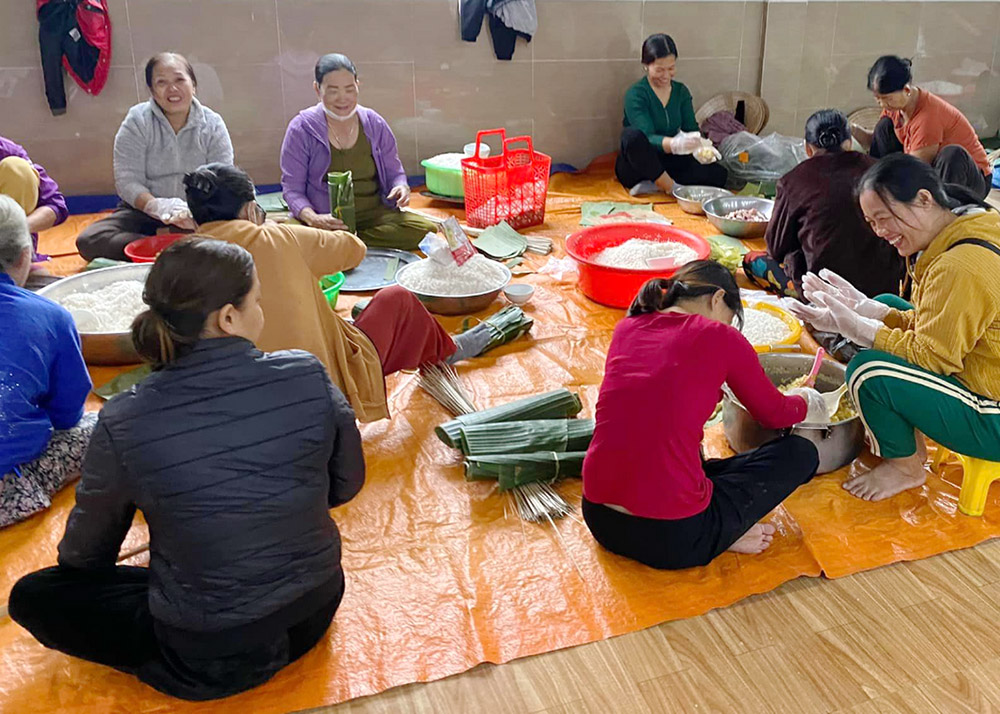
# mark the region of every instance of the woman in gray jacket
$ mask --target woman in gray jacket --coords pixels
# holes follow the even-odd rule
[[[122,202],[110,217],[98,221],[82,231],[77,238],[77,247],[82,257],[89,260],[99,257],[125,260],[124,249],[131,242],[169,226],[175,231],[193,230],[194,225],[184,199],[183,175],[205,164],[215,162],[232,164],[234,159],[233,147],[222,116],[202,105],[195,97],[198,82],[187,58],[167,51],[154,56],[145,65],[145,79],[151,95],[149,101],[132,106],[118,131],[114,145],[114,170],[116,189]]]
[[[224,697],[260,684],[313,647],[326,632],[344,592],[340,535],[328,509],[350,500],[363,486],[365,470],[361,440],[352,410],[316,358],[303,351],[263,353],[253,346],[263,327],[259,283],[250,253],[234,244],[196,237],[175,243],[161,254],[149,273],[143,298],[150,307],[133,322],[133,343],[156,370],[141,385],[110,400],[101,413],[83,464],[83,474],[59,551],[58,565],[25,576],[11,589],[9,615],[47,647],[131,673],[162,692],[192,701]],[[137,509],[143,512],[150,531],[150,567],[116,566],[116,558]]]

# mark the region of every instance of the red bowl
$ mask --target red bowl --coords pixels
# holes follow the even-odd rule
[[[189,235],[184,233],[168,233],[146,237],[132,242],[125,246],[124,253],[133,263],[153,263],[161,252],[174,242]]]
[[[591,261],[590,257],[609,247],[615,246],[632,239],[682,243],[694,249],[698,259],[705,260],[711,255],[711,247],[705,239],[692,233],[669,226],[645,223],[619,223],[585,228],[569,236],[566,241],[566,252],[578,262],[578,285],[581,291],[592,300],[610,307],[627,308],[632,302],[642,285],[652,278],[671,278],[679,267],[660,269],[638,269],[618,268],[600,265]]]

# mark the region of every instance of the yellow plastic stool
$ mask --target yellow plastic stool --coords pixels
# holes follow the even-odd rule
[[[976,517],[981,516],[984,512],[990,486],[995,481],[1000,479],[1000,463],[975,458],[952,452],[945,448],[939,446],[932,464],[932,469],[937,473],[943,461],[953,453],[959,459],[963,466],[963,478],[961,486],[959,501],[959,509],[963,514]]]

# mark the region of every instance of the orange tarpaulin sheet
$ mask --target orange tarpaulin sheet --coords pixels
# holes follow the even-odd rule
[[[404,373],[388,380],[393,419],[363,426],[369,480],[357,499],[333,512],[343,535],[347,592],[328,635],[317,648],[258,689],[216,703],[192,704],[166,698],[127,675],[44,649],[8,619],[0,621],[0,711],[121,712],[285,712],[327,705],[408,683],[450,676],[484,662],[500,662],[609,637],[722,607],[800,576],[836,576],[970,545],[1000,533],[1000,499],[993,499],[983,520],[956,515],[958,476],[953,468],[921,489],[875,505],[857,500],[840,488],[848,470],[820,477],[800,489],[770,517],[780,530],[772,548],[757,557],[726,553],[705,568],[661,573],[600,550],[579,519],[567,517],[554,528],[523,524],[505,509],[505,500],[490,482],[465,483],[458,455],[434,437],[431,429],[448,415]],[[581,392],[585,416],[592,416],[612,329],[624,313],[591,303],[577,291],[572,281],[536,273],[522,278],[538,287],[527,312],[537,320],[530,336],[458,368],[478,406],[485,407],[563,386]],[[0,598],[20,575],[55,562],[55,550],[74,497],[72,488],[57,495],[49,511],[0,532]],[[579,204],[585,200],[628,200],[604,161],[582,175],[558,175],[552,178],[546,225],[532,231],[558,239],[554,257],[563,258],[561,239],[579,224]],[[681,227],[706,236],[716,232],[704,219],[685,216],[670,202],[657,208]],[[705,443],[710,457],[730,454],[720,427],[712,428]],[[558,488],[571,503],[579,504],[580,482],[568,480]],[[136,522],[123,549],[146,541],[145,525]],[[93,369],[94,382],[100,385],[121,370]],[[529,255],[527,265],[539,269],[549,258]],[[69,272],[78,261],[73,256],[56,261]],[[457,331],[461,318],[446,318],[445,327]],[[344,312],[353,300],[345,295],[339,308]],[[148,560],[143,554],[129,562],[141,564]]]

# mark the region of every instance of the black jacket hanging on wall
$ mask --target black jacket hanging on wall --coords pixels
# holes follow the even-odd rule
[[[517,37],[524,37],[529,43],[537,29],[537,17],[534,0],[460,0],[459,10],[462,40],[475,43],[481,30],[484,16],[488,16],[490,30],[495,56],[502,61],[512,59]]]
[[[36,0],[36,10],[39,21],[39,40],[47,100],[53,115],[60,115],[66,112],[66,100],[62,70],[63,66],[83,90],[89,94],[96,95],[103,89],[109,73],[111,56],[111,24],[106,0]]]

